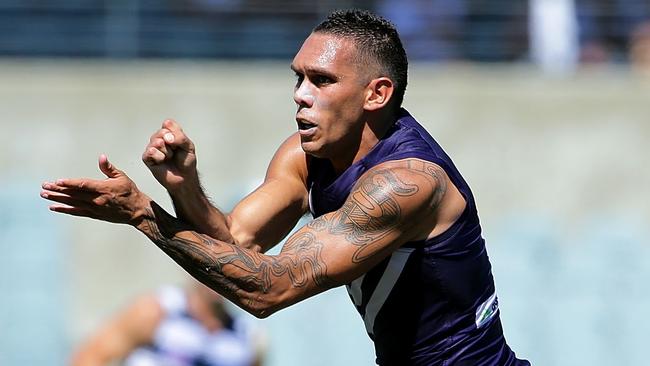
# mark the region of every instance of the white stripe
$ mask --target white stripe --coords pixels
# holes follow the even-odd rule
[[[354,303],[356,306],[360,306],[362,303],[362,294],[361,287],[365,274],[350,283],[347,287],[348,292],[352,298]]]
[[[400,248],[393,253],[390,260],[371,297],[366,307],[364,321],[368,334],[374,334],[374,325],[376,317],[381,308],[385,302],[402,272],[410,255],[415,250],[412,248]]]
[[[308,201],[309,209],[313,217],[314,215],[315,217],[315,212],[313,208],[312,199],[312,190],[310,187],[308,194]]]

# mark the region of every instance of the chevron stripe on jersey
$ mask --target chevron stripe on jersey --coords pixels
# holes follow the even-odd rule
[[[363,315],[366,330],[370,335],[374,334],[374,326],[375,320],[378,314],[400,276],[404,268],[409,257],[414,250],[413,248],[400,248],[391,255],[387,265],[381,277],[372,290],[368,290],[369,299],[364,308],[359,310]],[[357,307],[361,306],[363,302],[363,297],[362,286],[365,274],[346,286],[349,294]]]

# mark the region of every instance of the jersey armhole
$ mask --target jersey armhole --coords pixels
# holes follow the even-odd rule
[[[395,160],[400,160],[412,158],[427,161],[436,164],[442,168],[456,188],[464,198],[467,206],[461,216],[465,215],[465,211],[471,210],[475,210],[475,205],[472,193],[471,192],[464,181],[458,178],[459,176],[453,168],[444,160],[437,156],[429,154],[420,154],[417,152],[407,152],[390,155],[379,163]]]

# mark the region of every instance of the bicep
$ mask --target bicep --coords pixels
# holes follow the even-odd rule
[[[312,288],[297,297],[307,296],[334,286],[349,283],[373,267],[405,243],[419,236],[435,224],[435,211],[432,207],[439,194],[439,188],[436,182],[424,174],[420,174],[409,169],[391,169],[374,169],[362,177],[341,208],[336,211],[326,214],[311,222],[290,237],[283,249],[282,254],[294,256],[301,265],[295,267],[300,273],[307,272],[311,277]],[[300,289],[294,282],[294,288]]]
[[[264,252],[275,245],[287,235],[305,212],[305,202],[294,194],[297,189],[302,189],[299,185],[293,190],[292,183],[280,179],[267,181],[240,202],[228,216],[230,231],[238,245],[246,247],[259,246],[260,250]]]
[[[253,192],[239,202],[228,216],[230,231],[238,244],[247,247],[257,246],[264,252],[282,240],[291,230],[306,211],[308,206],[307,198],[305,153],[300,149],[299,140],[292,136],[278,149],[270,164],[264,182]]]
[[[172,227],[163,230],[164,236],[157,227],[145,229],[157,244],[198,279],[256,316],[265,317],[278,310],[335,286],[350,282],[369,270],[406,242],[418,237],[435,221],[435,184],[423,174],[404,169],[372,169],[361,178],[341,208],[318,218],[291,235],[278,255],[265,255],[258,252],[209,238],[193,232]],[[164,222],[166,215],[158,218],[164,228],[170,225]],[[253,246],[264,246],[253,242]]]

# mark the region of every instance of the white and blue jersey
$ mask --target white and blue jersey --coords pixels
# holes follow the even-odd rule
[[[148,346],[137,349],[125,359],[124,366],[252,366],[255,356],[255,348],[242,320],[235,318],[228,328],[212,332],[208,330],[197,320],[190,315],[187,309],[187,296],[182,288],[172,287],[164,287],[158,293],[158,298],[165,315],[155,331],[152,343]]]

